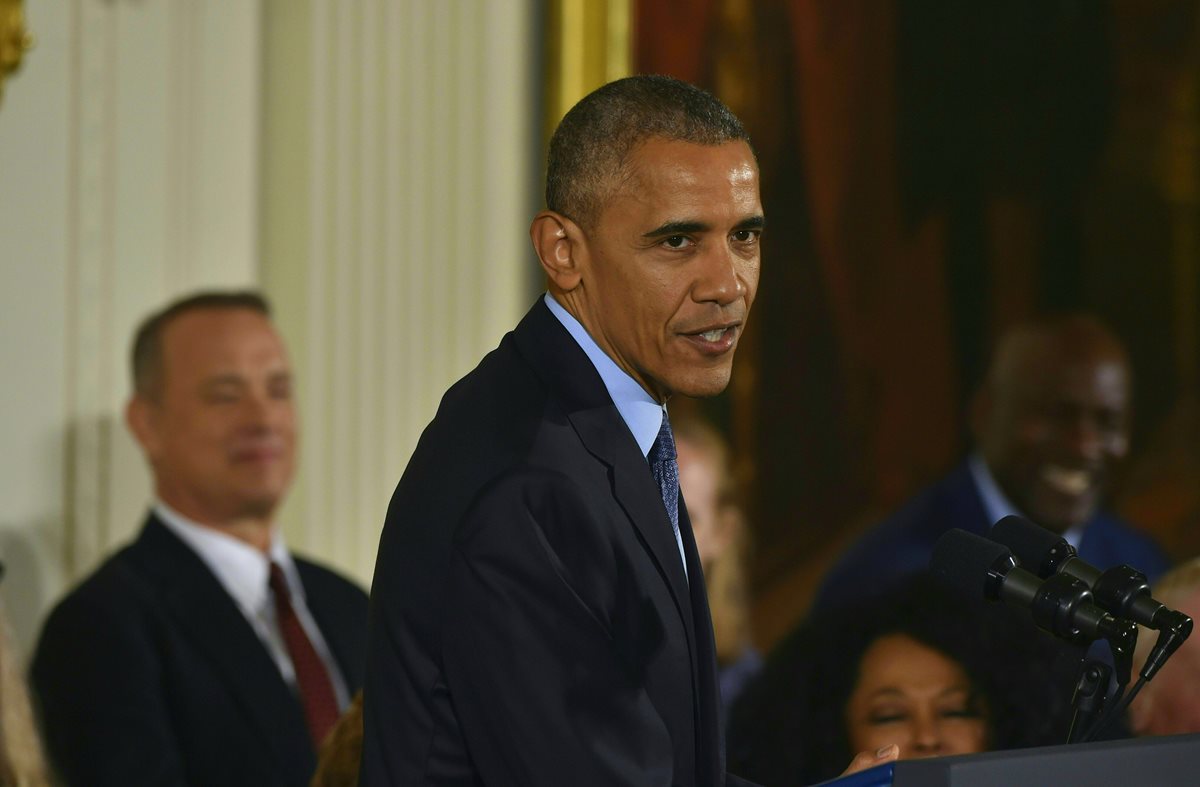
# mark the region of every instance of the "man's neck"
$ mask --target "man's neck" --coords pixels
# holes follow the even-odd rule
[[[216,517],[202,510],[199,506],[191,505],[172,496],[159,489],[158,496],[160,501],[191,523],[218,531],[243,542],[265,554],[269,553],[272,540],[273,523],[271,517]]]

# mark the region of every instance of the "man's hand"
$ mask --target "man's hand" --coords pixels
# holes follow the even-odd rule
[[[849,766],[841,775],[845,776],[898,759],[899,749],[896,744],[891,744],[881,748],[875,752],[861,752],[855,756]]]

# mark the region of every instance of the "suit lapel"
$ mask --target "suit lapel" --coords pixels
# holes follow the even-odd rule
[[[316,763],[312,746],[297,747],[294,742],[309,740],[300,703],[284,680],[276,664],[239,608],[199,557],[152,515],[134,547],[135,558],[146,572],[156,576],[163,593],[162,601],[180,628],[191,640],[196,651],[208,661],[229,687],[229,693],[285,773],[309,774]]]
[[[696,700],[697,759],[702,761],[707,756],[711,776],[724,773],[725,746],[720,721],[720,693],[716,671],[715,642],[703,571],[686,506],[681,495],[680,516],[680,530],[690,579],[690,599],[694,614],[696,646],[695,652]],[[704,768],[698,774],[704,776]]]
[[[685,628],[694,674],[696,667],[695,627],[687,580],[684,574],[677,544],[658,489],[644,457],[612,401],[598,373],[580,347],[540,299],[514,331],[514,338],[523,355],[546,385],[556,392],[576,433],[587,450],[612,470],[613,495],[632,523],[663,577]]]

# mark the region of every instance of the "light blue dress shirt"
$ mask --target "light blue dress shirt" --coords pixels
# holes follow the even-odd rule
[[[578,320],[561,305],[548,292],[543,296],[546,305],[585,353],[600,376],[616,408],[632,434],[644,457],[648,454],[656,439],[666,412],[666,406],[655,401],[645,389],[623,370],[603,351]],[[680,533],[676,531],[675,536],[686,576],[687,572],[686,561]]]
[[[1029,519],[1027,515],[1016,508],[1000,488],[981,454],[973,451],[968,460],[968,465],[974,482],[982,500],[986,515],[992,524],[1009,515],[1014,515]],[[1063,536],[1072,546],[1078,549],[1082,534],[1082,527],[1072,527]]]

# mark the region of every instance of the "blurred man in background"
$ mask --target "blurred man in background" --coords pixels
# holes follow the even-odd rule
[[[363,680],[368,600],[361,589],[330,571],[290,554],[274,518],[293,476],[296,425],[290,363],[265,301],[254,293],[202,293],[177,302],[146,320],[136,334],[132,359],[134,392],[125,415],[152,469],[156,498],[139,537],[104,563],[53,610],[38,642],[32,672],[49,752],[62,777],[71,785],[306,785],[315,767],[315,750]]]
[[[926,568],[938,537],[953,527],[985,535],[993,523],[1015,513],[1064,535],[1087,561],[1103,569],[1127,562],[1153,578],[1167,569],[1167,559],[1151,539],[1101,507],[1112,465],[1125,456],[1129,446],[1130,369],[1126,351],[1117,338],[1094,318],[1083,315],[1061,315],[1020,324],[1001,338],[985,381],[971,404],[971,428],[976,450],[950,474],[915,497],[890,518],[865,534],[824,579],[815,606],[822,609],[860,600],[884,592],[902,578]]]
[[[1147,683],[1129,707],[1130,726],[1137,735],[1170,735],[1200,732],[1200,637],[1192,636],[1180,646],[1152,680]],[[1170,571],[1154,587],[1154,599],[1195,619],[1200,618],[1200,558],[1196,558]],[[1141,628],[1135,655],[1134,674],[1140,672],[1158,637],[1158,632]]]

